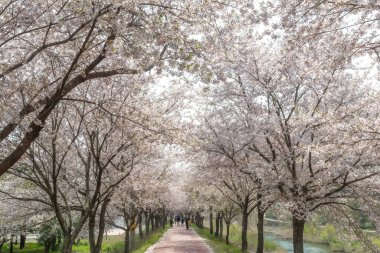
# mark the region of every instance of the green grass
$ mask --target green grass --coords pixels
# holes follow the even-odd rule
[[[318,226],[310,224],[306,224],[305,229],[304,237],[306,242],[320,243],[328,245],[332,251],[344,252],[361,253],[365,253],[369,251],[364,248],[362,244],[359,240],[353,239],[345,239],[344,237],[340,236],[336,228],[332,224],[328,224],[324,226]],[[380,238],[373,236],[369,236],[369,238],[378,248],[380,245]],[[343,234],[347,232],[344,231],[339,231]]]
[[[144,253],[147,249],[158,241],[169,228],[168,226],[165,230],[162,230],[154,232],[150,237],[139,245],[135,251],[132,252],[136,253]]]
[[[264,251],[267,252],[280,252],[284,251],[285,252],[278,244],[272,241],[268,240],[264,240]]]
[[[122,253],[124,250],[124,235],[113,235],[103,239],[102,252],[107,253]],[[149,235],[147,239],[140,240],[137,234],[136,236],[135,249],[131,251],[134,253],[143,253],[152,245],[157,242],[168,229],[168,227],[164,230],[159,230],[155,231]],[[27,241],[24,249],[20,250],[18,245],[14,245],[14,253],[43,253],[44,251],[43,246],[35,242],[29,242]],[[81,240],[79,244],[73,246],[73,252],[78,253],[90,253],[90,246],[87,240]],[[9,245],[5,244],[2,248],[2,253],[9,253]],[[59,251],[54,252],[60,252]]]
[[[229,241],[234,245],[239,248],[241,247],[241,225],[237,223],[233,223],[230,227],[230,232]],[[256,251],[257,243],[257,234],[254,229],[255,228],[251,225],[250,225],[247,232],[248,244],[248,250],[251,251]],[[286,252],[286,250],[282,248],[275,242],[268,240],[264,240],[264,252],[273,253],[279,253]],[[223,235],[225,236],[226,232],[226,228],[224,225],[224,231]],[[207,221],[206,226],[210,223]],[[208,227],[207,230],[208,232]]]
[[[193,225],[193,229],[203,238],[207,240],[208,245],[217,253],[240,253],[241,251],[239,247],[233,244],[229,244],[227,245],[224,241],[220,239],[215,237],[215,236],[210,234],[208,229],[204,228],[205,229],[198,228],[197,226]]]
[[[21,250],[19,249],[19,245],[14,245],[13,248],[13,252],[16,253],[21,253],[19,252],[28,253],[43,253],[43,247],[40,245],[36,243],[27,243],[25,246],[25,248]],[[10,245],[6,244],[4,246],[3,244],[2,251],[0,252],[4,253],[8,253],[9,251],[9,246]]]
[[[208,228],[200,229],[194,225],[193,227],[196,232],[202,237],[206,239],[208,244],[213,248],[216,253],[236,253],[241,252],[241,246],[240,235],[238,231],[239,226],[235,224],[231,225],[230,232],[230,244],[227,245],[224,240],[217,238],[213,235],[210,235]],[[264,240],[264,252],[273,253],[278,253],[287,252],[281,248],[278,244],[274,242],[269,240]],[[251,231],[248,232],[248,238],[254,238],[254,240],[249,242],[249,250],[255,250],[257,245],[257,236]]]
[[[357,239],[351,238],[348,234],[347,236],[347,231],[339,231],[331,224],[327,224],[324,226],[318,226],[311,224],[306,224],[304,232],[304,242],[319,244],[322,246],[328,247],[329,250],[333,252],[339,252],[362,253],[367,253],[368,251],[361,242]],[[284,226],[274,227],[270,226],[266,228],[280,237],[290,239],[292,238],[292,228]],[[375,235],[377,234],[370,234],[369,238],[376,246],[380,248],[380,238]]]
[[[324,226],[317,226],[309,223],[305,225],[304,242],[319,244],[323,247],[327,247],[332,251],[358,253],[367,253],[368,251],[359,240],[353,239],[348,239],[341,235],[345,233],[344,231],[338,231],[331,223]],[[282,226],[265,226],[265,231],[275,234],[281,238],[291,240],[292,238],[292,229],[291,225],[284,225]],[[236,223],[231,224],[230,231],[230,242],[239,248],[241,244],[241,225],[235,222]],[[253,223],[250,223],[247,235],[248,239],[248,247],[249,251],[255,251],[257,244],[257,235],[255,227]],[[264,251],[273,253],[286,252],[283,248],[274,241],[266,240],[264,242]],[[369,238],[375,246],[380,247],[380,238],[375,234],[369,234]],[[205,219],[204,223],[207,227],[209,224],[209,220]],[[225,226],[224,228],[224,236],[225,234]],[[206,230],[208,235],[208,227]]]

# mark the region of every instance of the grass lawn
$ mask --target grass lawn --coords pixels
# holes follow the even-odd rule
[[[13,250],[14,253],[24,252],[25,253],[43,253],[43,247],[40,245],[34,242],[32,243],[26,243],[25,248],[21,250],[19,249],[19,245],[14,245]],[[6,245],[3,245],[1,253],[7,253],[9,252],[9,248],[8,244],[4,244]]]
[[[124,249],[124,235],[119,235],[107,236],[108,239],[104,238],[102,249],[103,253],[122,253]],[[143,240],[138,239],[140,238],[136,235],[135,249],[131,252],[136,253],[142,253],[146,251],[146,249],[158,241],[167,230],[168,228],[164,230],[158,230],[150,234],[147,239]],[[27,241],[24,249],[20,250],[18,245],[14,245],[13,253],[44,253],[43,246],[35,242],[29,242]],[[81,240],[78,245],[74,245],[73,250],[74,253],[90,253],[90,248],[88,240]],[[2,248],[1,253],[9,253],[9,245],[5,244]]]
[[[206,228],[203,229],[199,228],[195,225],[192,225],[193,229],[203,238],[206,239],[207,244],[216,252],[214,253],[239,253],[241,252],[240,248],[233,244],[231,244],[227,245],[224,241],[210,234],[208,229]]]
[[[141,243],[133,252],[134,253],[143,253],[151,246],[157,242],[170,227],[168,226],[163,230],[157,231],[152,234],[151,235],[151,236]]]
[[[241,246],[239,225],[233,224],[230,229],[230,243],[228,246],[225,241],[215,237],[214,235],[210,235],[208,228],[201,229],[194,225],[193,227],[196,232],[202,237],[206,239],[209,246],[213,248],[216,253],[241,253],[240,246]],[[287,251],[283,249],[275,243],[266,239],[264,242],[264,252],[277,253],[283,253]],[[254,238],[252,243],[252,240],[248,242],[249,250],[255,250],[257,243],[257,237],[252,231],[248,231],[248,238]],[[224,235],[225,237],[225,232]]]

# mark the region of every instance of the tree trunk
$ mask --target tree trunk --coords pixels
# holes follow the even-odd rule
[[[142,215],[143,214],[139,213],[138,220],[139,237],[141,239],[143,239],[144,235],[143,236],[142,221]]]
[[[219,238],[222,239],[223,239],[223,218],[221,214],[220,217],[219,222],[220,220],[219,229]]]
[[[241,248],[242,252],[247,252],[248,246],[247,237],[248,221],[248,217],[247,206],[244,206],[242,214],[242,224],[241,237],[242,243]]]
[[[163,210],[162,215],[162,229],[165,229],[166,219],[166,215],[165,206],[163,206],[162,212]]]
[[[63,244],[62,246],[61,253],[72,253],[72,249],[74,242],[74,241],[71,237],[67,236],[64,236]]]
[[[301,219],[297,219],[296,217],[293,217],[293,243],[294,253],[302,253],[304,252],[303,241],[303,234],[304,230],[305,220]]]
[[[58,249],[57,240],[57,239],[56,235],[53,235],[50,241],[51,250],[54,251],[56,251]]]
[[[10,240],[9,253],[13,253],[13,235],[12,235]]]
[[[217,237],[219,236],[219,228],[220,220],[219,222],[220,218],[220,213],[217,213],[216,215],[215,230],[214,236]]]
[[[20,249],[23,249],[25,246],[26,239],[26,235],[21,234],[20,237]]]
[[[51,245],[51,244],[50,240],[48,240],[44,242],[44,253],[49,253]]]
[[[130,251],[130,240],[129,231],[127,231],[129,230],[125,231],[125,237],[124,244],[125,242],[124,249],[124,253],[129,253]]]
[[[199,212],[196,212],[194,219],[194,222],[197,226],[201,228],[201,217]]]
[[[226,241],[226,244],[229,244],[229,239],[230,227],[230,223],[227,223],[226,221],[226,239],[225,237]]]
[[[154,221],[154,216],[152,215],[150,215],[151,227],[151,232],[153,232],[155,228],[155,227],[154,224],[155,226]]]
[[[130,241],[130,249],[131,251],[134,250],[135,246],[136,231],[134,228],[131,232],[130,230],[130,239],[129,237]]]
[[[161,218],[160,216],[155,216],[155,229],[156,229],[160,228]]]
[[[90,252],[95,253],[97,253],[95,248],[96,248],[95,236],[95,232],[96,220],[95,215],[91,214],[93,215],[90,215],[88,224],[89,228],[89,236]]]
[[[212,206],[210,206],[210,229],[209,227],[210,231],[211,236],[213,233],[213,217],[212,210]]]
[[[258,240],[257,249],[256,253],[263,253],[264,249],[264,211],[263,213],[260,209],[260,206],[258,206],[258,221],[257,225],[258,235]]]
[[[103,241],[106,223],[105,222],[105,217],[107,208],[110,201],[110,198],[106,198],[102,203],[98,217],[98,222],[96,222],[96,219],[98,211],[98,206],[95,207],[93,211],[89,214],[88,222],[89,230],[89,234],[90,252],[93,253],[100,253]],[[97,237],[96,234],[96,230],[98,230]]]
[[[149,233],[149,222],[150,224],[149,216],[147,212],[144,213],[145,219],[145,234],[148,235]]]
[[[101,207],[101,210],[99,215],[98,234],[95,247],[96,246],[94,251],[91,251],[91,253],[100,253],[101,251],[104,235],[106,224],[106,219],[105,217],[107,208],[110,201],[110,199],[106,199],[103,203]]]
[[[2,248],[6,241],[1,241],[0,244],[0,253],[2,252]]]

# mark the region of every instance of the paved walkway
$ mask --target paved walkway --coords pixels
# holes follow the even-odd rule
[[[185,226],[174,226],[168,230],[160,240],[160,241],[148,249],[145,253],[214,253],[211,249],[200,236],[190,229],[186,230]]]

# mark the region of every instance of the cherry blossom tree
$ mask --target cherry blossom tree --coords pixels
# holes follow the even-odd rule
[[[76,237],[88,227],[91,252],[100,252],[107,221],[116,224],[117,217],[123,217],[126,231],[126,253],[130,250],[129,238],[138,226],[142,237],[142,223],[144,219],[147,234],[149,230],[164,224],[169,210],[194,214],[198,223],[203,225],[203,216],[210,214],[210,232],[222,237],[224,220],[228,230],[239,209],[242,217],[242,250],[247,251],[247,227],[249,215],[257,209],[258,253],[263,253],[265,212],[274,205],[287,211],[292,216],[294,253],[303,253],[303,233],[305,222],[317,211],[334,213],[343,219],[364,242],[368,241],[355,226],[349,210],[361,210],[375,220],[379,221],[379,116],[378,109],[379,93],[376,80],[379,66],[379,4],[375,1],[344,0],[340,1],[263,1],[259,4],[251,1],[202,1],[196,0],[174,1],[49,1],[6,0],[0,7],[0,174],[0,193],[9,205],[32,202],[45,217],[38,220],[57,219],[64,235],[63,252],[69,252]],[[1,224],[4,229],[2,237],[9,241],[10,230]],[[177,158],[166,154],[187,150]],[[174,185],[176,173],[182,176]]]
[[[224,107],[225,102],[220,102],[221,111],[231,110],[235,114],[223,114],[223,122],[228,122],[223,132],[215,131],[215,135],[221,136],[215,146],[219,145],[222,152],[234,155],[244,149],[252,154],[245,155],[248,160],[253,155],[260,159],[260,166],[247,167],[253,175],[257,174],[270,181],[281,202],[293,214],[293,239],[295,252],[303,252],[303,229],[305,221],[310,214],[317,209],[330,204],[346,205],[347,199],[356,198],[363,185],[371,185],[375,188],[376,180],[371,180],[379,174],[378,163],[375,157],[377,139],[364,137],[366,130],[364,126],[375,120],[367,112],[374,103],[373,96],[376,92],[362,82],[364,73],[356,72],[356,78],[345,68],[345,62],[328,61],[323,54],[311,64],[310,54],[314,53],[313,48],[295,56],[291,53],[281,58],[281,62],[261,56],[261,58],[250,55],[243,57],[236,63],[235,76],[232,74],[226,82],[226,87],[219,92],[224,99],[231,99],[230,108]],[[240,146],[233,146],[237,140],[245,140]],[[231,127],[233,123],[241,128]],[[239,135],[232,139],[229,135]],[[269,62],[271,68],[265,69]],[[230,145],[224,145],[223,141]]]
[[[6,196],[1,195],[1,206],[0,213],[1,211],[0,228],[0,252],[3,245],[8,242],[14,248],[16,247],[16,243],[20,237],[19,246],[22,250],[25,246],[26,238],[28,234],[36,230],[42,224],[54,220],[54,217],[50,211],[42,207],[38,203],[28,202],[22,202]],[[10,179],[6,177],[2,179],[1,184],[3,191],[12,186],[8,182],[4,183],[5,179]],[[23,194],[20,192],[16,191],[15,194]]]
[[[7,0],[0,8],[1,60],[0,64],[1,106],[0,138],[2,150],[0,164],[0,174],[4,173],[20,159],[40,133],[54,108],[77,87],[85,83],[101,85],[101,82],[92,82],[92,80],[107,79],[120,75],[127,76],[139,75],[149,71],[156,66],[158,71],[163,67],[163,60],[169,60],[174,66],[177,58],[179,62],[188,57],[186,48],[193,44],[186,31],[187,26],[197,27],[197,18],[203,18],[200,13],[215,6],[219,8],[223,6],[217,2],[211,3],[200,1],[174,1],[163,3],[140,1],[125,2],[121,1],[85,1],[81,2],[61,1],[41,1]]]
[[[36,141],[29,153],[30,161],[22,167],[13,168],[9,173],[18,177],[20,181],[26,180],[34,185],[35,191],[18,198],[10,192],[4,193],[21,201],[35,201],[51,208],[54,212],[64,233],[63,252],[70,252],[73,242],[88,220],[90,247],[93,252],[100,251],[105,227],[105,215],[107,207],[117,187],[130,173],[134,164],[138,164],[148,153],[152,142],[157,134],[153,129],[142,120],[143,108],[138,110],[130,107],[128,103],[134,100],[132,92],[137,92],[133,89],[118,90],[111,82],[108,90],[103,91],[103,100],[96,104],[90,100],[98,91],[92,90],[90,85],[85,89],[75,93],[78,97],[66,98],[72,103],[58,107],[49,123],[51,131],[44,133],[40,141]],[[117,115],[110,113],[110,111],[117,111]],[[132,118],[139,117],[139,122]],[[146,103],[146,108],[151,104]]]
[[[256,198],[257,192],[257,188],[255,183],[256,179],[248,173],[243,172],[248,169],[239,166],[244,166],[238,160],[239,152],[239,148],[236,148],[232,134],[226,132],[222,133],[216,132],[215,128],[208,123],[207,130],[201,136],[203,145],[198,152],[206,152],[207,155],[198,155],[197,159],[199,168],[200,168],[198,173],[202,173],[201,184],[206,184],[210,186],[210,192],[208,197],[204,196],[210,206],[210,233],[212,233],[213,221],[212,212],[216,210],[216,227],[215,236],[218,236],[220,232],[220,215],[224,210],[225,204],[220,204],[223,202],[227,203],[227,207],[231,202],[238,207],[241,213],[242,221],[242,229],[241,234],[242,238],[242,251],[247,251],[248,245],[247,235],[248,225],[248,217],[257,206]],[[212,192],[216,190],[220,193],[218,195]],[[222,120],[215,124],[224,124]],[[225,202],[221,199],[226,199]]]
[[[212,211],[216,211],[220,215],[219,226],[218,236],[223,239],[223,220],[226,226],[226,233],[225,238],[226,244],[229,244],[230,227],[233,221],[238,215],[241,211],[234,201],[232,201],[224,196],[222,192],[218,190],[216,191],[215,185],[205,184],[205,181],[209,182],[209,177],[202,177],[202,180],[199,180],[199,174],[204,173],[201,167],[193,173],[189,185],[185,185],[185,191],[188,197],[189,206],[193,207],[195,214],[195,222],[197,226],[203,228],[203,221],[204,215],[206,215],[208,210],[210,206],[214,207]]]
[[[143,233],[141,226],[142,220],[142,213],[146,212],[145,221],[145,233],[149,234],[149,226],[152,231],[158,228],[160,222],[163,226],[166,222],[165,217],[165,211],[161,207],[167,205],[167,195],[164,193],[168,192],[168,181],[170,178],[166,171],[165,167],[156,166],[160,164],[160,156],[156,155],[145,160],[141,164],[137,164],[130,176],[118,188],[110,203],[111,207],[107,212],[108,222],[115,227],[125,231],[125,240],[124,253],[130,252],[133,248],[133,243],[135,239],[135,231],[139,226],[139,235]],[[119,220],[123,220],[123,225],[120,224]],[[151,164],[154,162],[156,165]]]
[[[335,3],[323,2],[315,5],[312,1],[302,2],[298,5],[282,1],[282,7],[294,6],[296,14],[290,12],[283,16],[284,21],[271,16],[273,9],[270,3],[261,8],[262,20],[249,18],[258,10],[254,8],[230,22],[216,22],[209,27],[218,31],[216,38],[212,38],[213,33],[204,39],[212,41],[210,48],[204,48],[210,71],[209,80],[218,84],[208,84],[204,90],[211,108],[205,123],[212,126],[212,130],[205,138],[215,135],[212,151],[235,161],[238,171],[246,173],[257,179],[262,188],[259,198],[272,195],[265,203],[269,205],[276,199],[293,214],[294,226],[294,244],[295,252],[303,252],[302,236],[304,223],[307,217],[317,209],[331,204],[345,205],[348,199],[358,197],[359,189],[366,185],[376,188],[378,165],[375,155],[376,137],[364,137],[370,130],[365,128],[377,119],[374,113],[367,114],[375,103],[376,92],[371,85],[373,74],[356,66],[366,48],[363,43],[358,46],[370,32],[374,31],[367,42],[376,46],[376,19],[369,21],[371,27],[359,25],[366,22],[366,18],[361,19],[353,10],[359,28],[364,30],[352,35],[353,31],[349,29],[340,29],[334,32],[335,24],[333,20],[328,20],[333,28],[328,32],[308,37],[303,35],[315,32],[311,24],[323,24],[316,28],[329,29],[319,18],[319,14],[332,15],[336,9],[320,8],[318,6],[333,6]],[[344,16],[356,7],[344,1],[335,5],[343,11],[336,14]],[[367,17],[376,16],[376,6],[369,4],[373,11],[366,12],[365,8],[357,8]],[[336,25],[344,25],[343,18]],[[310,7],[311,11],[304,11],[305,6]],[[347,43],[349,38],[356,44]],[[222,51],[223,55],[212,53]],[[311,22],[299,22],[306,19]],[[229,169],[224,163],[225,171]]]
[[[270,12],[281,15],[281,20],[275,28],[284,30],[288,37],[288,43],[294,47],[302,47],[311,42],[321,40],[329,43],[335,51],[352,50],[352,53],[346,55],[345,59],[366,55],[372,57],[375,62],[379,63],[379,49],[380,45],[378,29],[379,27],[379,4],[375,1],[305,1],[301,2],[275,1],[267,6],[266,16],[271,15]]]

